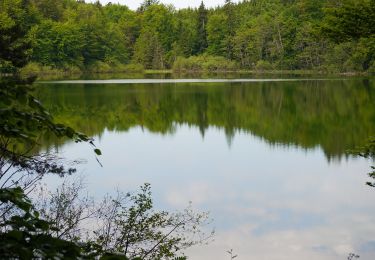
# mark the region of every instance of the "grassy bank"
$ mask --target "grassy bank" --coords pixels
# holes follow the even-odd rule
[[[82,69],[78,67],[71,66],[62,68],[54,68],[49,66],[45,66],[35,63],[30,63],[20,70],[20,74],[25,77],[32,76],[38,76],[38,79],[62,79],[67,78],[71,79],[94,78],[104,79],[121,78],[141,78],[148,77],[189,78],[198,77],[202,78],[219,77],[231,78],[248,77],[265,77],[266,75],[274,77],[278,75],[293,76],[311,76],[315,75],[326,76],[365,76],[374,75],[374,73],[368,72],[333,72],[325,70],[280,70],[269,68],[242,69],[235,65],[230,63],[222,57],[218,59],[216,58],[211,59],[210,57],[205,59],[194,57],[188,58],[178,58],[175,63],[172,69],[157,70],[149,69],[145,70],[142,65],[136,64],[110,64],[102,62],[97,62],[86,68]]]
[[[200,71],[213,72],[217,72],[238,71],[239,67],[236,62],[230,60],[224,59],[226,58],[219,56],[201,55],[199,56],[192,56],[187,58],[183,57],[177,57],[174,63],[172,68],[174,72],[196,72]]]
[[[65,76],[101,73],[99,74],[110,73],[144,73],[144,67],[139,64],[124,64],[116,63],[112,64],[99,61],[86,67],[82,68],[75,66],[67,66],[60,68],[55,68],[50,66],[46,66],[33,62],[28,64],[19,71],[22,76],[35,76],[33,75],[42,76]]]
[[[258,75],[267,74],[294,75],[343,75],[347,76],[368,75],[375,74],[375,66],[366,71],[354,71],[349,70],[341,71],[335,68],[322,66],[314,69],[306,70],[301,69],[295,70],[287,70],[278,68],[277,64],[272,64],[267,61],[260,60],[248,68],[244,68],[234,61],[225,58],[220,56],[201,55],[199,56],[192,56],[187,58],[178,56],[173,65],[172,69],[174,73],[199,73],[203,72],[216,73],[232,73],[255,74],[260,74]]]

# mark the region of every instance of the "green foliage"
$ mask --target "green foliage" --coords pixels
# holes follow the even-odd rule
[[[152,32],[146,31],[147,32],[142,32],[135,45],[135,50],[133,59],[137,63],[141,64],[147,69],[165,69],[165,57],[164,59],[165,54],[164,50],[156,34]]]
[[[159,4],[159,1],[157,0],[144,0],[139,9],[140,12],[143,12],[149,8],[150,6]]]
[[[58,21],[62,19],[65,5],[66,5],[66,2],[57,0],[31,0],[32,2],[39,11],[41,16],[42,16],[42,19],[52,19],[50,20]]]
[[[361,38],[365,38],[375,34],[375,0],[342,0],[340,4],[326,9],[325,21],[322,26],[324,32],[335,42],[343,42],[353,40],[357,40]]]
[[[261,71],[269,71],[273,69],[272,64],[267,61],[261,60],[259,60],[256,65],[256,70]]]
[[[207,26],[207,31],[208,37],[207,35],[208,45],[208,53],[215,55],[225,56],[226,47],[226,43],[225,40],[228,33],[227,28],[223,26],[222,25],[226,23],[226,17],[223,13],[220,13],[216,14],[212,14],[209,18],[209,20]]]
[[[144,67],[140,64],[131,63],[129,64],[124,64],[117,62],[102,62],[98,61],[83,69],[72,65],[58,68],[54,68],[50,66],[44,66],[38,63],[32,62],[29,63],[19,71],[20,75],[24,77],[35,76],[40,74],[47,75],[70,75],[74,74],[76,75],[80,75],[85,72],[92,73],[112,73],[116,72],[133,73],[140,73],[144,72]]]
[[[103,224],[98,228],[94,232],[97,239],[96,243],[103,246],[103,250],[112,254],[119,253],[131,259],[169,259],[178,256],[180,251],[184,249],[203,242],[210,238],[211,235],[207,236],[200,230],[200,226],[207,221],[207,213],[198,214],[194,213],[190,206],[182,212],[173,214],[168,212],[162,211],[158,212],[153,210],[153,203],[149,184],[145,184],[137,195],[125,194],[118,194],[116,198],[109,197],[99,211],[100,219]],[[195,236],[194,241],[188,236]]]
[[[0,234],[0,254],[2,258],[11,259],[29,259],[37,257],[46,258],[77,258],[84,255],[81,247],[74,243],[53,237],[47,234],[48,231],[55,228],[52,224],[39,218],[39,213],[33,209],[33,206],[31,202],[25,194],[23,189],[19,187],[14,188],[4,188],[0,189],[0,200],[1,202],[19,209],[23,212],[15,215],[6,220],[1,222],[1,229],[3,230]],[[1,215],[5,217],[3,210]]]
[[[202,1],[200,6],[199,6],[197,18],[196,29],[197,36],[194,51],[192,54],[200,54],[204,52],[208,46],[207,37],[207,28],[206,30],[208,18],[207,17],[207,13],[208,13],[204,5],[203,1]]]
[[[362,38],[358,41],[351,41],[338,44],[334,45],[332,52],[326,54],[325,58],[326,62],[324,66],[330,71],[342,72],[363,71],[369,70],[374,61],[375,55],[375,37],[369,38]]]
[[[375,74],[375,60],[373,61],[372,62],[372,63],[369,68],[368,71],[370,73]]]
[[[25,81],[14,79],[5,79],[1,80],[0,95],[0,180],[2,185],[0,191],[0,212],[1,216],[0,227],[0,255],[5,258],[28,259],[37,257],[46,258],[76,258],[84,255],[82,248],[72,242],[53,237],[46,232],[55,228],[52,223],[39,218],[39,213],[35,210],[31,201],[25,193],[28,189],[32,189],[36,181],[46,174],[51,173],[62,175],[74,173],[75,169],[66,168],[50,156],[30,155],[26,148],[37,144],[38,135],[46,131],[52,132],[59,137],[67,137],[77,141],[93,142],[90,138],[75,131],[71,128],[61,124],[56,124],[48,112],[32,94],[32,88],[28,84],[33,80]]]
[[[42,22],[33,28],[30,34],[33,40],[33,51],[32,60],[45,66],[49,66],[53,67],[62,68],[66,66],[72,66],[82,67],[83,63],[82,49],[83,47],[83,41],[80,29],[77,25],[67,23],[63,24],[49,20],[43,20]]]
[[[200,55],[202,56],[192,56],[188,58],[178,57],[177,58],[173,65],[173,70],[177,72],[197,72],[202,71],[219,72],[232,71],[236,70],[237,66],[235,62],[226,59],[226,58],[218,56]]]
[[[143,72],[144,70],[144,69],[143,65],[134,63],[129,63],[131,64],[123,65],[123,67],[122,71],[125,72]]]
[[[97,202],[87,196],[81,195],[88,192],[83,187],[82,180],[75,180],[70,182],[66,180],[53,192],[43,188],[38,196],[39,200],[38,207],[41,217],[54,224],[58,229],[48,231],[50,235],[70,241],[78,241],[82,244],[90,245],[85,250],[89,249],[94,253],[93,249],[96,248],[96,254],[105,259],[170,259],[181,254],[181,250],[190,246],[208,241],[212,235],[207,235],[200,229],[202,225],[208,224],[207,213],[194,213],[190,206],[181,212],[173,213],[154,210],[150,185],[145,183],[136,194],[118,192],[114,196],[106,195],[103,200]],[[91,226],[84,225],[86,220],[97,225]]]
[[[375,0],[361,0],[357,1],[349,0],[343,0],[340,5],[330,7],[325,9],[326,15],[321,25],[323,35],[326,35],[329,39],[335,43],[334,50],[339,50],[340,52],[338,58],[331,58],[331,64],[336,62],[341,71],[365,71],[369,69],[375,59]],[[346,50],[342,49],[346,47]]]
[[[350,153],[361,156],[362,157],[373,160],[375,160],[375,138],[370,138],[367,142],[366,144],[361,147],[359,147],[354,150],[350,151]],[[370,178],[375,179],[375,165],[373,166],[371,166],[372,171],[368,173]],[[375,187],[375,182],[367,182],[367,186],[368,185],[372,187]]]
[[[71,75],[74,74],[78,74],[78,75],[82,73],[81,69],[79,67],[71,65],[69,66],[67,65],[63,67],[58,68],[54,68],[50,66],[41,65],[41,64],[34,62],[30,62],[24,67],[19,70],[20,76],[26,78],[32,76],[36,76],[40,74],[46,75],[53,74],[57,75],[61,74],[62,75],[67,74]]]
[[[37,135],[46,131],[52,132],[58,137],[67,137],[79,142],[90,142],[92,145],[92,139],[81,133],[76,132],[73,129],[62,124],[56,124],[50,114],[32,94],[33,88],[29,85],[31,80],[23,81],[18,79],[6,78],[1,81],[0,96],[0,136],[3,138],[25,142],[30,145],[36,144]],[[2,147],[9,151],[7,147]]]
[[[174,51],[175,56],[173,57],[182,56],[187,57],[193,54],[202,53],[207,46],[206,37],[207,37],[203,31],[199,37],[199,30],[202,29],[197,29],[199,22],[197,14],[194,9],[181,9],[183,10],[178,10],[176,14],[177,18],[176,25],[177,23],[176,36],[176,40],[172,48],[172,52]],[[170,63],[173,64],[173,62]]]
[[[168,66],[167,52],[172,50],[173,43],[175,42],[175,19],[173,15],[173,10],[170,10],[167,6],[156,4],[151,4],[142,14],[142,28],[141,33],[135,44],[134,60],[138,63],[142,64],[146,69],[163,69]]]
[[[204,55],[221,56],[236,62],[241,69],[255,69],[258,63],[267,62],[274,68],[280,70],[314,70],[330,72],[371,72],[375,60],[374,39],[375,17],[374,0],[321,0],[277,1],[271,0],[234,2],[227,0],[223,6],[208,10],[202,2],[199,8],[178,10],[155,1],[145,1],[136,12],[125,6],[110,3],[104,6],[98,3],[86,3],[82,1],[67,0],[63,1],[51,0],[19,0],[15,1],[3,0],[1,4],[0,25],[0,44],[7,47],[0,49],[0,68],[2,72],[14,72],[16,68],[25,66],[31,53],[31,61],[56,69],[66,71],[70,67],[76,67],[83,71],[89,70],[111,72],[117,67],[112,64],[123,65],[137,62],[147,69],[163,69],[172,67],[178,56],[187,57]],[[12,39],[13,45],[9,47],[9,39]]]
[[[27,63],[31,46],[30,40],[27,38],[27,34],[34,21],[34,14],[31,9],[26,0],[2,0],[0,3],[0,73],[6,73],[13,72]]]

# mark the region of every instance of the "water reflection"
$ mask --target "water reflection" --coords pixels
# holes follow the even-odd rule
[[[197,126],[179,125],[174,134],[168,135],[153,133],[140,127],[131,128],[126,132],[104,131],[98,144],[104,153],[101,160],[105,168],[99,168],[95,160],[88,155],[88,164],[82,167],[88,175],[87,182],[92,193],[99,197],[118,188],[125,191],[132,190],[144,182],[152,183],[157,208],[172,210],[184,208],[190,200],[192,204],[202,210],[209,210],[215,221],[216,232],[215,241],[207,246],[195,248],[187,252],[190,259],[228,259],[227,250],[233,248],[240,259],[344,259],[351,251],[360,254],[362,259],[373,259],[375,251],[372,247],[375,233],[375,208],[370,205],[375,197],[375,191],[364,184],[367,179],[364,173],[368,170],[368,163],[358,158],[329,164],[320,148],[311,149],[307,152],[297,147],[271,147],[260,138],[242,132],[236,134],[229,148],[222,129],[208,127],[203,138]],[[61,148],[65,155],[74,159],[90,154],[90,148],[77,144],[67,144]]]
[[[197,207],[204,210],[210,210],[217,230],[215,242],[205,247],[194,248],[187,252],[190,259],[230,259],[226,251],[232,248],[239,259],[345,259],[350,252],[361,254],[361,259],[373,259],[375,255],[375,208],[370,205],[375,198],[375,191],[364,184],[367,180],[368,162],[359,158],[349,158],[345,160],[330,160],[342,157],[346,150],[362,143],[367,137],[375,132],[374,81],[358,79],[338,81],[269,82],[193,83],[163,84],[87,84],[38,84],[38,95],[59,121],[66,122],[79,130],[95,136],[103,154],[101,158],[104,168],[99,167],[92,155],[91,148],[80,144],[66,143],[57,143],[51,138],[46,138],[45,147],[57,147],[69,159],[85,158],[89,162],[81,168],[88,175],[87,183],[92,193],[99,197],[117,187],[125,191],[132,190],[146,182],[152,184],[156,206],[163,209],[184,208],[190,200]]]
[[[161,134],[173,133],[178,125],[185,124],[198,127],[203,138],[209,126],[224,129],[229,146],[236,133],[244,132],[259,136],[271,145],[296,146],[308,149],[321,146],[328,159],[344,156],[346,150],[362,143],[367,137],[375,132],[375,83],[367,79],[338,81],[322,81],[312,80],[295,82],[291,81],[265,82],[215,82],[211,83],[135,84],[68,84],[54,83],[39,85],[39,94],[44,103],[59,120],[70,124],[79,130],[92,135],[101,135],[106,128],[112,131],[126,131],[136,125]]]

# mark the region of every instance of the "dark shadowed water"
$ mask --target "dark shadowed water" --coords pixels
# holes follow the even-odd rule
[[[88,161],[79,167],[85,176],[89,191],[98,197],[117,188],[126,191],[135,190],[145,182],[151,183],[156,207],[171,210],[184,208],[191,200],[195,208],[211,212],[216,231],[215,240],[211,245],[193,248],[187,252],[189,259],[230,259],[227,250],[232,249],[239,259],[345,259],[351,251],[361,255],[361,259],[375,259],[375,189],[365,185],[371,161],[346,155],[346,151],[364,143],[368,137],[375,134],[375,81],[370,79],[273,79],[219,80],[159,80],[53,81],[38,83],[38,95],[58,121],[62,121],[79,130],[95,137],[97,146],[104,152],[101,157],[102,169],[96,162],[91,148],[83,144],[65,143],[46,137],[44,141],[44,149],[57,149],[68,158],[82,158]]]

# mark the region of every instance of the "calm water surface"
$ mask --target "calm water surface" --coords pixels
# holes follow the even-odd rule
[[[44,143],[45,149],[57,149],[67,158],[88,160],[80,168],[84,175],[90,192],[97,197],[118,188],[125,191],[134,190],[145,182],[151,183],[156,207],[169,210],[184,209],[190,200],[197,209],[211,212],[216,231],[215,240],[210,245],[193,248],[186,252],[190,259],[230,259],[227,250],[232,249],[239,259],[345,259],[351,251],[361,255],[361,259],[375,259],[375,189],[365,186],[371,161],[347,156],[345,151],[363,143],[370,136],[375,134],[375,80],[358,78],[322,80],[318,79],[256,80],[157,80],[63,81],[38,83],[38,94],[57,119],[95,137],[103,153],[101,160],[103,168],[96,163],[92,150],[87,145],[62,142],[58,143],[52,138],[45,138]]]

